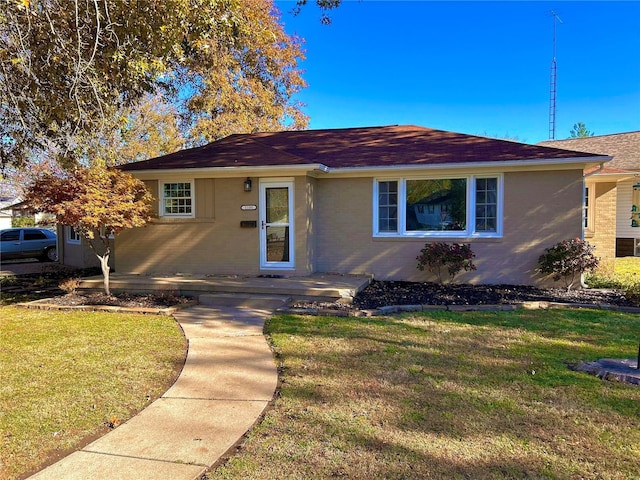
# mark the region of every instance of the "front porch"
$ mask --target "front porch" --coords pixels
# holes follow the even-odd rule
[[[199,298],[204,295],[208,297],[214,296],[223,301],[226,296],[238,295],[247,296],[272,296],[285,297],[292,300],[300,300],[305,299],[321,301],[333,301],[341,299],[349,303],[357,293],[367,286],[372,280],[372,276],[364,275],[314,274],[303,277],[279,277],[275,276],[263,277],[240,276],[196,275],[141,275],[112,273],[110,277],[110,288],[113,293],[169,293]],[[102,275],[83,279],[78,289],[88,291],[100,291],[104,288]]]

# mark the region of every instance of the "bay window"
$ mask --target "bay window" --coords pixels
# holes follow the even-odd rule
[[[462,175],[458,177],[438,178],[419,178],[379,179],[374,182],[374,235],[383,237],[396,236],[408,236],[427,237],[431,236],[454,237],[482,236],[487,237],[501,237],[502,217],[501,187],[502,176],[490,176]]]

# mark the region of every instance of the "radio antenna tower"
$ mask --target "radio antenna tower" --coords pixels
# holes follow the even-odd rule
[[[549,139],[554,140],[556,131],[556,104],[557,82],[557,77],[556,73],[557,69],[556,56],[556,28],[557,22],[563,23],[562,21],[555,11],[551,10],[551,13],[553,17],[553,58],[551,63],[550,86],[550,95],[549,118]]]

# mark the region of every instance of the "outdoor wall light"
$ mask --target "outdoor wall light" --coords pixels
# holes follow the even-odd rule
[[[252,190],[252,181],[248,176],[244,182],[244,191],[247,192],[251,192]]]

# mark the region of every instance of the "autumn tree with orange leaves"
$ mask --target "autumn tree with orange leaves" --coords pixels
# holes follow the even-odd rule
[[[107,295],[111,295],[109,283],[111,245],[110,238],[127,229],[144,226],[151,219],[151,207],[152,197],[143,182],[120,170],[98,166],[90,168],[79,167],[62,175],[45,174],[29,185],[25,200],[33,209],[54,215],[58,223],[71,226],[86,240],[99,260],[104,278],[104,290]]]
[[[192,145],[214,140],[233,133],[248,133],[260,130],[298,129],[306,127],[308,120],[295,96],[305,85],[299,63],[304,57],[301,39],[286,32],[274,0],[243,0],[231,1],[209,0],[3,0],[0,10],[0,165],[27,165],[44,152],[56,157],[67,169],[91,161],[91,154],[86,145],[99,143],[101,138],[110,138],[123,124],[122,113],[137,106],[145,96],[158,94],[177,109],[181,118],[181,126]],[[322,12],[335,8],[340,0],[315,0]],[[297,7],[302,7],[307,0],[298,0]],[[329,17],[323,12],[323,22]]]

